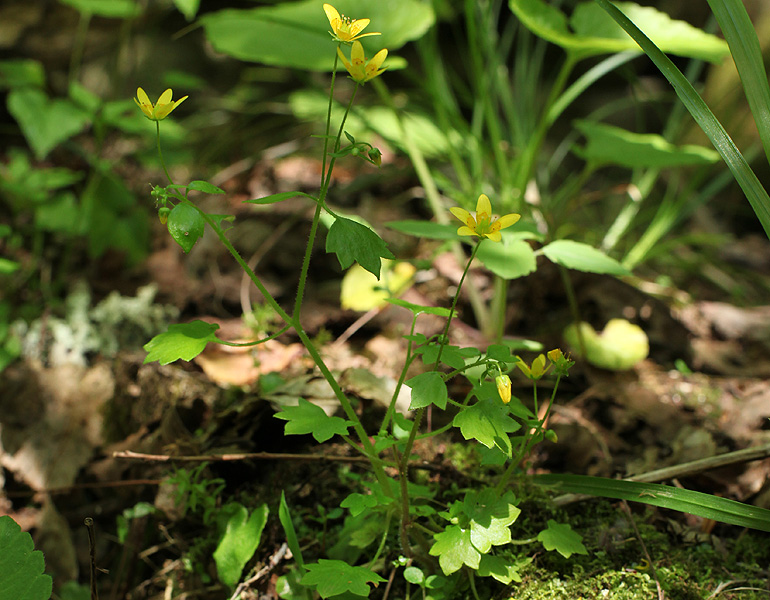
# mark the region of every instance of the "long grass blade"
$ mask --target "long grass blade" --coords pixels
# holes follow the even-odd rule
[[[694,491],[659,484],[568,474],[549,474],[534,476],[535,483],[545,485],[555,485],[561,491],[579,494],[638,502],[691,514],[729,524],[770,532],[770,510],[752,506],[732,500]]]
[[[722,157],[746,196],[764,228],[766,234],[770,239],[770,198],[752,170],[728,134],[690,83],[665,54],[615,6],[608,0],[595,0],[639,45],[655,64],[672,85],[680,99]]]
[[[742,0],[707,0],[718,22],[728,44],[737,69],[767,157],[770,162],[770,89],[759,40]]]

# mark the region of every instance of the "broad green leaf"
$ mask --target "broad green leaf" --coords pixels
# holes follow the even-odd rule
[[[520,359],[516,356],[512,354],[512,349],[509,345],[503,344],[492,344],[486,348],[486,353],[487,357],[493,360],[504,363],[514,363],[519,362]]]
[[[675,146],[659,135],[633,133],[621,128],[601,123],[586,121],[574,121],[574,125],[587,139],[587,145],[576,153],[587,161],[625,166],[630,168],[643,167],[659,168],[710,164],[719,161],[719,155],[715,150],[701,146],[691,145]]]
[[[571,526],[567,524],[560,524],[549,518],[548,523],[548,528],[540,532],[536,538],[542,543],[546,550],[551,551],[555,550],[567,559],[573,554],[589,554],[582,543],[582,536],[572,530]]]
[[[327,416],[322,408],[300,397],[297,406],[286,406],[283,411],[275,414],[275,418],[286,420],[285,435],[295,435],[312,434],[316,441],[320,443],[327,441],[335,435],[348,435],[348,423],[343,418],[332,416]]]
[[[242,60],[303,69],[330,71],[334,63],[336,43],[331,40],[329,23],[320,3],[314,0],[306,0],[298,2],[289,2],[278,5],[245,10],[227,9],[205,15],[200,19],[208,39],[216,50]],[[384,47],[393,52],[409,41],[420,38],[436,20],[431,5],[415,0],[392,0],[386,3],[376,0],[336,0],[334,6],[340,13],[355,19],[370,18],[371,22],[365,32],[382,32],[380,36],[365,37],[361,41],[368,57]]]
[[[78,82],[74,81],[70,83],[68,91],[69,97],[74,103],[74,104],[87,112],[91,120],[103,103],[100,97]]]
[[[583,243],[570,240],[556,240],[538,250],[554,263],[573,269],[585,272],[623,276],[631,273],[617,261],[592,246]]]
[[[360,596],[368,597],[371,592],[370,583],[377,584],[387,581],[374,572],[364,567],[350,565],[340,560],[333,560],[321,559],[316,563],[305,565],[308,571],[301,580],[301,584],[310,587],[314,587],[323,599],[347,592]]]
[[[379,279],[381,264],[380,258],[394,259],[394,257],[387,247],[385,243],[376,233],[366,226],[344,217],[337,217],[328,232],[326,242],[326,252],[335,252],[343,270],[348,268],[356,262]]]
[[[256,199],[244,200],[245,203],[257,204],[259,205],[276,203],[299,196],[305,196],[317,202],[317,199],[305,193],[297,191],[292,191],[290,192],[285,192],[279,193]]]
[[[601,334],[597,333],[590,324],[583,322],[579,323],[580,335],[575,324],[571,324],[565,329],[564,334],[565,341],[571,346],[576,355],[582,355],[581,336],[585,346],[586,360],[597,367],[617,371],[628,370],[648,356],[649,352],[649,343],[647,335],[640,327],[623,319],[611,319]]]
[[[189,361],[202,352],[208,342],[220,342],[214,333],[220,326],[199,320],[188,323],[170,325],[167,331],[154,337],[151,341],[144,345],[144,350],[148,352],[143,364],[158,360],[163,366],[179,359]]]
[[[182,248],[186,253],[189,252],[198,240],[203,235],[205,227],[205,222],[203,218],[197,210],[185,202],[180,202],[171,211],[168,216],[167,227],[169,232],[172,237]]]
[[[203,193],[210,194],[223,194],[226,192],[224,190],[205,181],[197,180],[190,182],[186,187],[192,191],[199,191]]]
[[[173,0],[174,4],[178,10],[182,13],[187,21],[192,21],[197,14],[200,4],[200,0]]]
[[[62,232],[72,235],[77,234],[79,230],[80,210],[75,195],[69,192],[65,192],[54,197],[51,201],[40,204],[35,209],[35,226],[41,230]]]
[[[288,547],[291,551],[293,556],[300,568],[304,570],[304,562],[301,549],[286,500],[284,491],[282,490],[279,508],[279,519],[285,533]]]
[[[433,367],[437,360],[446,365],[454,369],[462,369],[465,365],[465,359],[479,354],[478,350],[471,348],[462,348],[452,345],[444,345],[442,349],[439,343],[431,343],[416,349],[414,353],[422,355],[423,363],[428,367]]]
[[[0,256],[0,275],[8,275],[13,273],[17,271],[20,267],[20,263],[11,260]]]
[[[580,58],[596,55],[638,50],[638,46],[610,19],[604,16],[592,2],[584,2],[577,5],[570,19],[556,7],[548,4],[543,0],[509,0],[510,8],[524,25],[534,33]],[[643,6],[630,2],[616,2],[617,7],[649,35],[662,50],[677,55],[718,62],[729,53],[727,44],[715,36],[704,32],[683,21],[675,20],[654,8]]]
[[[136,264],[145,257],[149,241],[149,222],[145,211],[137,206],[136,198],[128,189],[123,181],[113,173],[107,173],[90,179],[80,198],[82,215],[81,224],[83,233],[88,235],[89,253],[94,257],[100,256],[109,248],[117,249],[126,254],[131,263]]]
[[[521,425],[511,418],[505,405],[497,398],[486,398],[464,409],[456,415],[453,421],[454,426],[460,428],[462,434],[465,439],[475,439],[488,448],[496,447],[510,458],[512,449],[508,434],[519,429]]]
[[[534,482],[544,485],[555,485],[565,492],[633,501],[687,513],[733,525],[770,532],[770,510],[746,504],[733,500],[699,492],[659,484],[568,474],[535,475]]]
[[[394,262],[383,259],[381,275],[379,280],[372,274],[359,265],[354,265],[344,274],[341,285],[340,298],[342,308],[360,311],[367,311],[387,305],[388,298],[402,294],[409,286],[416,269],[412,264],[405,262]]]
[[[300,584],[300,580],[305,571],[301,569],[294,568],[289,570],[286,574],[279,577],[276,581],[275,586],[278,597],[284,600],[312,600],[313,596],[310,590]]]
[[[481,555],[471,542],[470,528],[463,528],[457,525],[448,525],[444,531],[434,535],[435,542],[428,553],[432,556],[439,556],[439,564],[444,574],[449,575],[457,571],[465,564],[473,569],[478,569]]]
[[[411,311],[416,317],[420,314],[431,314],[442,317],[448,317],[452,313],[450,309],[443,307],[439,307],[418,305],[401,299],[393,298],[388,298],[387,301],[391,304],[405,308]]]
[[[88,123],[89,118],[88,114],[68,100],[62,99],[51,100],[41,89],[29,87],[10,90],[7,100],[8,110],[16,120],[35,155],[39,159],[45,158],[49,152],[61,143],[84,129]]]
[[[689,82],[668,57],[632,22],[608,0],[595,0],[641,47],[671,84],[682,102],[725,161],[731,172],[745,194],[758,217],[767,236],[770,237],[770,197],[724,128]]]
[[[366,495],[358,493],[352,493],[347,496],[340,504],[341,507],[348,509],[353,516],[357,516],[366,511],[378,505],[378,500],[376,496],[371,494]]]
[[[415,376],[407,381],[405,384],[411,388],[411,402],[408,410],[413,410],[426,407],[433,404],[443,410],[446,408],[448,397],[446,385],[441,375],[438,372],[432,371]]]
[[[44,573],[45,566],[43,553],[35,549],[30,533],[22,532],[20,527],[10,516],[0,516],[0,600],[49,600],[52,590],[52,578]]]
[[[64,4],[68,5],[82,13],[109,18],[121,18],[126,19],[137,16],[141,11],[140,6],[133,0],[59,0]]]
[[[501,583],[506,585],[512,582],[521,582],[522,579],[518,571],[524,565],[518,561],[514,563],[501,557],[487,554],[481,557],[479,568],[477,572],[479,576],[490,576]]]
[[[400,221],[392,221],[385,224],[386,227],[405,234],[425,239],[452,240],[457,239],[457,226],[448,224],[442,224],[428,221],[418,220],[402,220]]]
[[[493,489],[487,488],[478,493],[474,492],[469,492],[463,501],[464,511],[470,520],[470,538],[473,546],[483,554],[487,554],[493,546],[508,544],[511,540],[510,526],[517,518],[522,511],[515,506],[513,492],[508,492],[500,498]]]
[[[26,86],[41,87],[45,86],[45,70],[40,62],[32,59],[11,59],[9,60],[0,61],[0,89],[5,89],[22,87]]]
[[[418,585],[422,585],[425,580],[425,576],[423,571],[417,567],[413,566],[410,566],[405,568],[403,575],[405,580],[413,584]]]
[[[267,521],[269,510],[267,504],[263,504],[255,509],[249,517],[246,507],[236,503],[227,521],[225,532],[213,554],[219,579],[224,584],[232,587],[236,585],[240,579],[244,566],[253,556],[259,544],[263,530]]]
[[[534,252],[527,242],[520,240],[512,240],[507,242],[505,238],[499,243],[485,242],[478,250],[477,257],[484,266],[496,275],[504,279],[509,280],[528,275],[536,270],[536,261]]]

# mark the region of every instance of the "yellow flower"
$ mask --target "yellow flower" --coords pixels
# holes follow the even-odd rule
[[[551,365],[546,366],[546,360],[545,355],[541,354],[533,360],[531,369],[521,358],[515,365],[530,379],[533,380],[539,380],[550,369]]]
[[[140,86],[137,90],[137,97],[133,99],[148,119],[155,121],[159,121],[164,119],[180,104],[189,97],[187,95],[176,101],[172,101],[172,90],[168,89],[161,95],[155,104],[152,103],[144,90]]]
[[[498,392],[502,400],[505,404],[509,403],[511,399],[511,381],[508,375],[498,375],[495,379],[496,384]]]
[[[353,80],[359,83],[364,83],[381,74],[386,69],[380,68],[388,53],[387,49],[380,50],[374,57],[367,61],[364,55],[364,51],[360,42],[354,41],[351,50],[351,58],[350,63],[338,47],[337,51],[340,58]]]
[[[352,20],[346,16],[341,16],[335,8],[329,4],[324,4],[323,7],[332,28],[331,34],[334,41],[348,44],[362,37],[376,35],[382,35],[378,32],[372,32],[363,34],[359,33],[369,25],[371,19],[364,19]]]
[[[454,207],[450,208],[450,212],[457,218],[465,224],[458,229],[456,234],[464,236],[470,235],[481,237],[486,237],[495,242],[501,241],[501,234],[499,230],[512,226],[520,219],[520,215],[512,213],[504,215],[498,219],[493,219],[491,212],[491,204],[489,199],[485,194],[481,194],[477,201],[475,217],[465,210],[458,207]]]

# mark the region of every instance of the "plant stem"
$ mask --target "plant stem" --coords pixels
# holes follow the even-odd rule
[[[410,519],[408,508],[409,502],[407,483],[408,479],[408,466],[412,448],[414,444],[421,421],[425,411],[425,406],[417,410],[409,436],[403,450],[403,454],[399,463],[399,475],[402,498],[402,510],[400,530],[400,536],[402,547],[407,556],[411,558],[411,549],[408,542],[408,531]],[[484,238],[475,244],[472,252],[467,262],[461,278],[458,284],[440,341],[439,351],[435,362],[432,371],[437,371],[444,346],[448,343],[448,333],[458,300],[469,269]]]
[[[173,184],[173,181],[170,176],[163,158],[161,147],[160,136],[160,129],[159,124],[160,122],[156,120],[156,128],[157,148],[159,156],[160,161],[164,172],[170,184]]]
[[[325,173],[322,173],[322,183],[311,227],[301,270],[293,314],[294,320],[299,324],[301,308],[309,269],[310,260],[320,219],[321,213],[331,181],[331,177],[337,157],[332,157]],[[335,153],[339,150],[341,136],[343,132],[344,126],[359,87],[357,82],[345,111],[338,131],[333,149]],[[329,121],[331,117],[331,93],[330,95],[330,106],[327,116],[327,132],[330,126]],[[326,136],[324,150],[324,167],[328,147],[326,142],[328,138]]]

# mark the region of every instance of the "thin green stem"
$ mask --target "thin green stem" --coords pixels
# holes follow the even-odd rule
[[[325,363],[319,352],[297,319],[289,315],[278,303],[226,236],[222,230],[210,216],[193,203],[188,201],[190,205],[195,208],[206,222],[212,229],[229,252],[255,285],[266,301],[284,322],[292,326],[321,373],[330,386],[349,420],[353,423],[353,427],[365,454],[369,459],[372,465],[374,473],[384,490],[390,490],[390,481],[384,472],[383,461],[375,452],[374,447],[350,402],[342,390],[331,371]]]
[[[70,85],[78,80],[88,31],[92,16],[91,12],[81,12],[79,18],[70,59],[68,79]]]
[[[402,547],[407,556],[411,558],[411,549],[408,543],[408,532],[410,517],[408,509],[409,501],[407,484],[408,478],[408,466],[412,448],[414,444],[421,421],[425,412],[424,407],[417,410],[408,439],[405,445],[399,466],[399,474],[402,497],[402,511],[400,529],[400,536]],[[448,343],[448,333],[462,288],[470,267],[484,238],[482,238],[474,247],[465,267],[461,278],[458,284],[440,341],[439,351],[432,370],[437,372],[444,346]]]
[[[301,309],[309,268],[311,255],[320,221],[321,211],[325,204],[325,200],[331,181],[331,177],[337,157],[332,156],[325,174],[322,174],[322,183],[309,235],[300,275],[293,313],[293,318],[299,323]],[[359,86],[357,82],[345,111],[338,131],[333,149],[335,153],[339,150],[340,142],[345,123],[355,98]],[[329,147],[325,143],[324,158]],[[331,111],[328,112],[327,119],[331,119]],[[330,126],[327,122],[327,131]]]
[[[430,208],[439,224],[448,224],[450,220],[442,204],[438,188],[422,153],[414,141],[403,121],[401,112],[396,106],[393,98],[384,82],[378,78],[371,81],[384,104],[390,108],[399,126],[400,135],[407,153],[423,188]],[[469,298],[475,317],[483,331],[489,319],[489,312],[479,290],[472,282],[468,287]],[[453,244],[452,250],[458,260],[462,260],[462,247],[460,242]]]
[[[552,87],[548,98],[540,115],[535,132],[531,137],[519,161],[514,185],[522,200],[524,191],[533,171],[537,155],[545,139],[546,134],[551,123],[549,119],[550,108],[556,101],[565,87],[571,73],[577,61],[576,57],[572,53],[568,53]]]
[[[586,357],[586,348],[581,326],[580,327],[581,320],[580,311],[569,274],[565,267],[558,265],[559,272],[563,283],[576,329],[581,355]]]
[[[339,58],[338,54],[335,51],[334,65],[333,65],[330,88],[325,131],[323,152],[322,161],[321,184],[322,188],[324,184],[326,176],[326,166],[328,147],[329,134],[331,125],[331,118],[333,103],[334,86],[336,78],[336,74]],[[341,46],[338,43],[338,48]]]
[[[399,379],[392,395],[389,405],[378,432],[378,436],[383,436],[386,432],[395,411],[396,403],[406,377],[408,369],[413,361],[412,349],[413,345],[412,337],[415,331],[417,315],[413,314],[412,320],[404,364],[400,374]]]
[[[170,176],[163,158],[161,147],[159,121],[156,120],[156,130],[157,148],[160,161],[164,172],[170,184],[173,184],[173,181]]]

